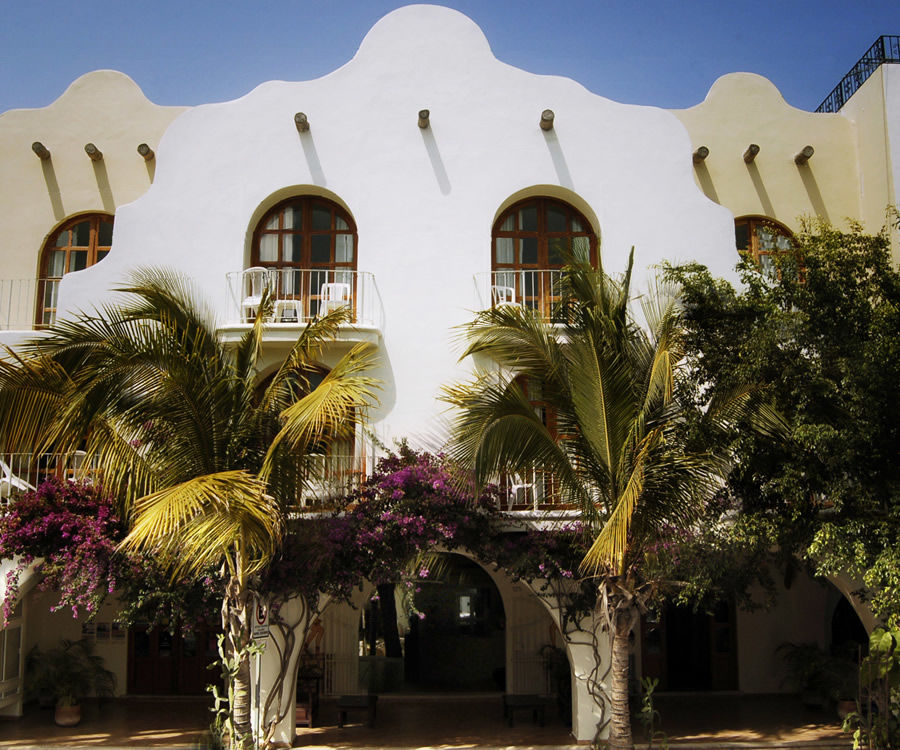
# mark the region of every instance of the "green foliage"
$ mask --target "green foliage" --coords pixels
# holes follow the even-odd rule
[[[854,659],[838,655],[832,655],[814,643],[783,643],[775,651],[782,659],[787,669],[786,682],[809,703],[816,705],[828,705],[838,701],[851,699],[856,691],[857,677],[857,666]]]
[[[51,695],[59,706],[78,705],[83,698],[92,694],[101,697],[113,697],[115,690],[115,675],[103,667],[103,658],[95,654],[93,641],[85,640],[74,641],[62,640],[59,645],[48,651],[41,651],[36,647],[32,649],[27,658],[25,679],[28,697]]]
[[[668,736],[656,728],[661,719],[659,711],[655,709],[654,700],[654,694],[659,682],[658,678],[646,677],[641,680],[642,690],[641,706],[638,713],[638,717],[646,732],[648,750],[652,750],[655,741],[665,750],[668,748]]]
[[[791,425],[791,440],[779,443],[764,440],[738,426],[727,438],[737,460],[728,476],[727,491],[741,515],[764,519],[754,524],[761,533],[745,541],[766,542],[781,549],[777,562],[789,576],[796,555],[812,559],[819,574],[849,572],[864,580],[876,614],[894,622],[900,612],[900,559],[898,555],[900,519],[900,338],[900,276],[891,263],[887,235],[865,235],[857,225],[844,232],[819,222],[808,226],[795,239],[795,254],[778,258],[778,274],[766,275],[749,262],[740,264],[741,289],[711,276],[702,265],[667,269],[668,277],[681,284],[688,324],[687,345],[692,355],[690,377],[682,382],[684,398],[699,404],[739,383],[764,383],[775,404]]]
[[[844,730],[853,733],[854,748],[870,748],[874,750],[889,750],[900,747],[900,630],[896,627],[874,629],[870,637],[869,654],[860,667],[860,684],[862,688],[858,703],[859,711],[848,715],[844,722]]]

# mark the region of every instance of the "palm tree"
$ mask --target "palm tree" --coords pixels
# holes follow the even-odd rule
[[[140,271],[124,290],[126,302],[71,321],[63,321],[0,362],[0,434],[6,443],[37,452],[84,450],[106,489],[119,499],[131,529],[122,546],[152,553],[171,573],[173,580],[217,568],[223,577],[222,622],[228,658],[239,660],[231,709],[234,731],[245,740],[250,737],[249,663],[251,578],[268,564],[281,543],[286,517],[310,475],[309,455],[336,441],[352,436],[378,383],[365,373],[373,358],[365,345],[355,346],[323,377],[314,363],[324,344],[331,340],[348,314],[344,308],[307,324],[272,379],[259,384],[264,322],[271,301],[266,299],[253,327],[231,348],[219,340],[212,316],[194,303],[195,295],[186,280],[162,271]]]
[[[642,298],[645,330],[628,311],[633,253],[623,280],[617,281],[586,264],[570,259],[562,280],[559,303],[551,325],[530,309],[506,304],[481,313],[466,329],[467,347],[463,356],[488,355],[498,368],[477,373],[472,381],[446,389],[446,399],[460,410],[453,424],[454,454],[473,468],[478,486],[497,476],[538,469],[551,476],[563,501],[579,508],[593,539],[580,571],[598,579],[598,604],[611,638],[610,747],[632,748],[628,693],[629,635],[654,584],[641,578],[641,559],[665,527],[689,528],[697,522],[706,501],[719,488],[726,461],[714,449],[691,449],[683,428],[687,414],[675,395],[678,370],[685,365],[684,338],[676,296],[658,291]],[[721,399],[698,418],[708,421],[733,421],[754,406],[756,416],[774,428],[778,418],[759,403],[757,389],[742,388]],[[542,409],[536,409],[526,390],[539,384]]]

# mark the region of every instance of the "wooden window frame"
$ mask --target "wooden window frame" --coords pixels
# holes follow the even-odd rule
[[[521,200],[504,210],[495,222],[492,231],[491,256],[492,271],[503,270],[545,270],[562,268],[562,263],[550,263],[550,246],[553,240],[563,240],[586,236],[589,240],[589,261],[593,267],[597,268],[597,236],[591,224],[583,214],[571,205],[561,200],[542,196]],[[530,238],[537,238],[537,261],[531,265],[515,260],[511,263],[497,263],[497,238],[511,238],[515,240]],[[580,231],[570,230],[562,232],[552,232],[547,229],[547,214],[550,207],[562,209],[567,214],[567,222],[570,226],[573,218],[577,219],[585,229]],[[537,214],[537,229],[527,230],[517,227],[512,230],[502,230],[502,226],[510,215],[515,216],[518,225],[518,211],[533,204]]]
[[[775,258],[789,254],[793,251],[794,237],[793,233],[781,223],[764,216],[743,216],[735,219],[736,248],[739,254],[750,258],[762,270],[767,273],[770,268],[774,273],[776,268]],[[791,244],[791,249],[777,249],[773,251],[760,249],[758,228],[764,228],[777,237],[785,237]],[[746,227],[748,239],[746,247],[737,247],[737,233],[740,227]],[[773,258],[771,265],[765,262],[764,258]]]
[[[37,305],[35,321],[37,327],[46,326],[55,314],[55,290],[58,280],[68,273],[78,270],[83,270],[99,263],[110,252],[112,245],[111,239],[114,226],[114,215],[100,212],[93,212],[72,217],[64,222],[47,237],[42,249],[39,262]],[[72,229],[86,222],[89,223],[89,236],[87,245],[74,245]],[[62,275],[51,275],[50,270],[54,253],[65,252]],[[100,245],[100,225],[106,223],[113,225],[110,232],[110,245]],[[72,269],[73,255],[77,252],[87,252],[84,268]],[[65,233],[69,233],[68,240],[65,245],[58,245],[58,239]]]
[[[552,318],[555,305],[559,300],[558,291],[559,271],[565,263],[561,257],[553,259],[551,249],[555,242],[565,243],[571,249],[576,238],[586,238],[588,242],[588,259],[592,267],[598,267],[597,235],[592,225],[582,213],[564,201],[544,196],[537,196],[518,201],[502,212],[492,227],[491,254],[491,286],[503,291],[504,300],[512,289],[513,301],[536,310],[545,318]],[[566,231],[549,231],[548,226],[548,215],[551,208],[565,213]],[[513,243],[513,260],[509,262],[497,262],[499,239],[511,239]],[[536,257],[533,263],[522,262],[522,240],[532,239],[536,241]],[[520,211],[532,207],[536,213],[535,229],[526,229],[520,226]],[[513,217],[515,224],[513,229],[502,228],[509,217]],[[573,220],[578,220],[582,230],[572,230]],[[496,296],[492,291],[492,299]]]
[[[358,235],[355,223],[349,213],[337,203],[326,198],[312,195],[301,195],[292,197],[281,201],[266,212],[257,224],[254,233],[251,254],[251,265],[268,268],[327,269],[343,269],[355,271],[357,267],[358,249]],[[316,263],[312,262],[312,236],[330,236],[330,261]],[[351,261],[337,261],[335,237],[348,235],[353,237],[353,256]],[[261,238],[265,235],[278,236],[277,258],[273,261],[260,259],[260,248]],[[299,261],[287,260],[285,256],[285,239],[294,235],[302,235],[301,257]],[[313,229],[312,221],[313,209],[317,205],[327,207],[330,212],[330,229]],[[299,204],[301,208],[301,225],[299,229],[284,226],[285,220],[285,209],[295,207]],[[349,229],[337,229],[335,220],[338,216],[347,223]],[[278,216],[278,226],[272,229],[265,227],[273,216]]]

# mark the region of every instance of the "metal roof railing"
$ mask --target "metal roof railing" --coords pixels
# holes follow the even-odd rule
[[[888,63],[900,63],[900,35],[882,35],[877,40],[814,111],[822,113],[831,113],[839,111],[849,99],[862,85],[881,64]]]

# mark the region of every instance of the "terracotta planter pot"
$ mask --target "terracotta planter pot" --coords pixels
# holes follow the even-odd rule
[[[55,723],[60,726],[74,726],[80,723],[81,719],[81,709],[80,705],[57,705],[55,712]]]

